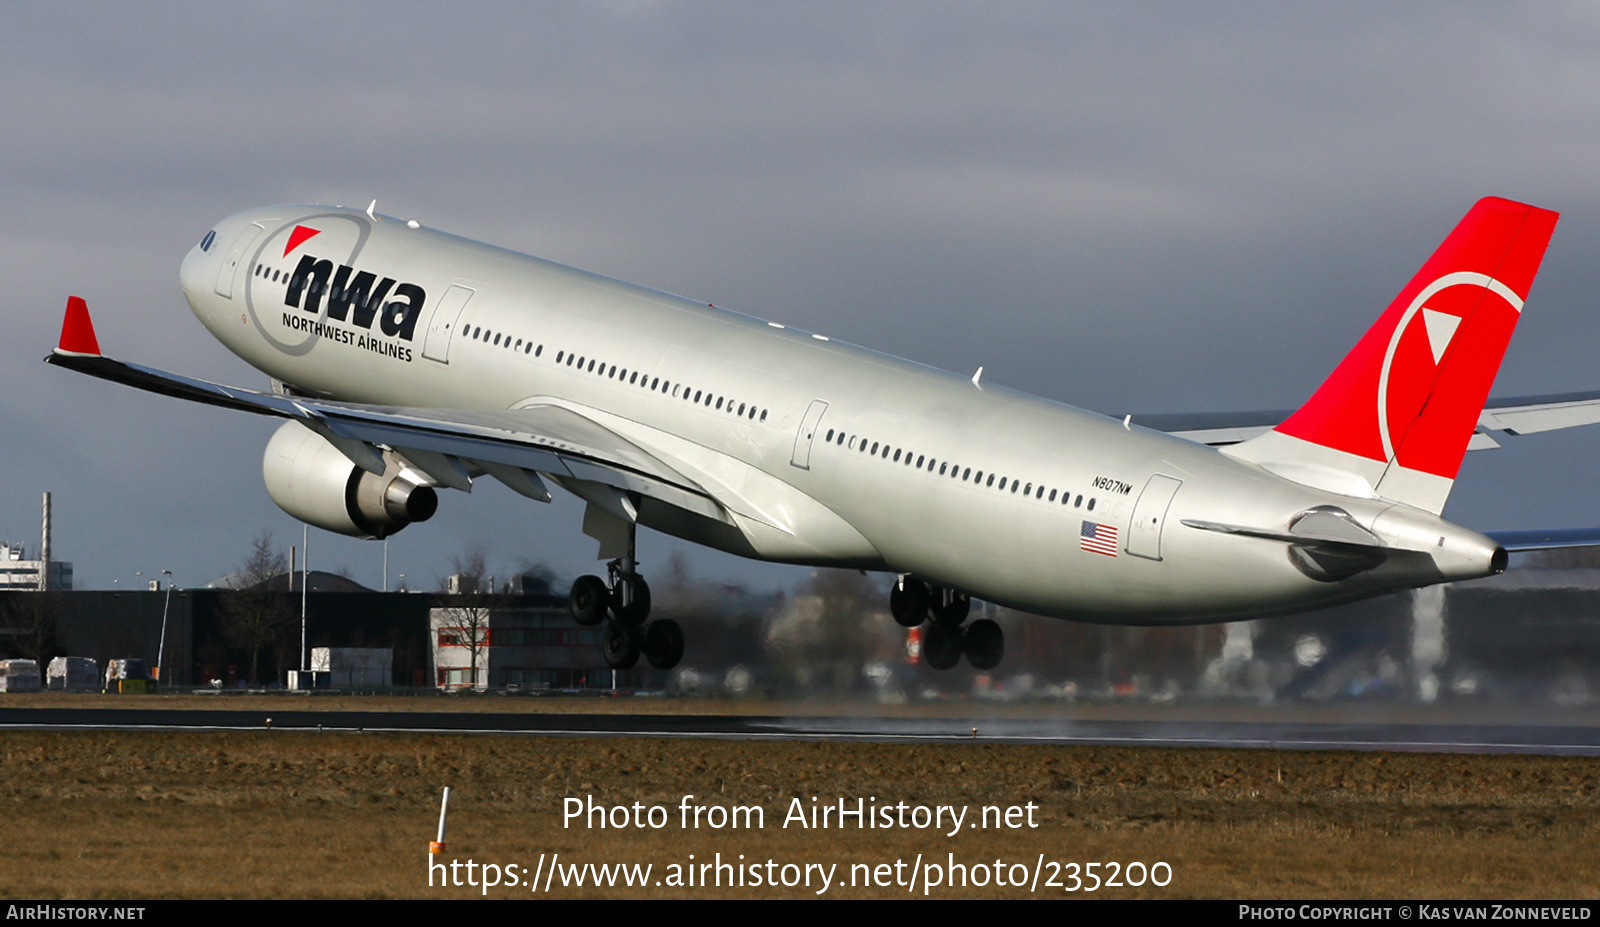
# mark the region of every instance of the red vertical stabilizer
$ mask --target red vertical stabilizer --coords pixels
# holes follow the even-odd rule
[[[1498,198],[1485,198],[1475,205],[1309,400],[1254,448],[1239,446],[1239,456],[1260,461],[1309,463],[1356,473],[1373,485],[1376,495],[1439,512],[1456,475],[1557,220],[1555,212]]]

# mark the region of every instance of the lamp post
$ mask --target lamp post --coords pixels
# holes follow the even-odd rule
[[[170,570],[162,570],[161,574],[167,577],[167,583],[166,594],[163,611],[163,617],[158,648],[158,657],[156,671],[156,679],[159,684],[164,664],[164,646],[170,608],[170,597],[172,589],[172,574]]]

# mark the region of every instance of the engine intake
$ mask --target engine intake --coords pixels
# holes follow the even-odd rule
[[[437,511],[438,496],[432,487],[410,478],[393,452],[384,452],[385,471],[380,477],[355,465],[338,448],[299,422],[289,421],[279,428],[266,447],[263,460],[263,477],[270,496],[285,512],[302,521],[340,534],[367,539],[383,539],[413,522],[425,521]]]

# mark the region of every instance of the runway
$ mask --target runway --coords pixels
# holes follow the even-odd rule
[[[26,708],[0,707],[0,730],[246,731],[259,730],[388,733],[459,733],[511,736],[701,738],[761,740],[824,740],[886,742],[968,742],[1234,748],[1281,750],[1329,749],[1453,753],[1514,753],[1550,755],[1600,755],[1600,727],[1570,725],[1401,723],[1384,722],[1103,720],[971,717],[938,718],[660,714],[502,713],[485,712],[208,710],[144,708]]]

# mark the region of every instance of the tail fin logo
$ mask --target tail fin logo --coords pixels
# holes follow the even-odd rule
[[[322,230],[298,224],[291,232],[284,249],[283,256],[286,257],[308,239],[320,233]]]
[[[1402,446],[1406,428],[1413,422],[1432,393],[1444,369],[1445,357],[1459,330],[1482,313],[1482,319],[1468,328],[1512,328],[1523,307],[1523,300],[1506,285],[1483,273],[1462,271],[1444,275],[1423,288],[1408,305],[1389,340],[1379,376],[1377,414],[1384,459],[1396,460],[1396,448]],[[1512,312],[1496,312],[1484,303],[1487,293],[1500,298]],[[1472,342],[1464,337],[1462,343],[1469,350]],[[1401,433],[1396,434],[1392,423],[1398,423]],[[1415,467],[1416,462],[1402,462]]]

